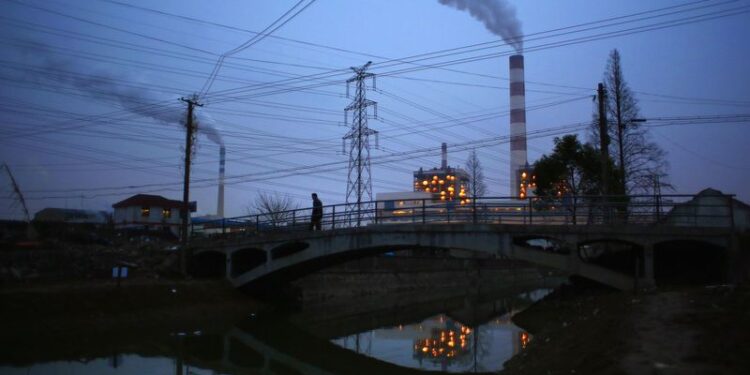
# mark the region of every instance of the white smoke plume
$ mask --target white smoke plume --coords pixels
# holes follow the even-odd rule
[[[508,44],[512,46],[519,54],[523,53],[523,38],[521,22],[516,17],[516,9],[505,0],[438,0],[441,4],[453,7],[460,10],[466,10],[475,18],[483,23],[488,30],[494,34],[499,36]]]
[[[201,108],[197,108],[195,111],[195,116],[197,124],[197,131],[203,134],[210,140],[220,146],[224,146],[223,140],[218,129],[218,125],[215,119],[205,110]]]

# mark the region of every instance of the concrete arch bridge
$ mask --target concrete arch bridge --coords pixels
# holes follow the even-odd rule
[[[462,222],[457,223],[370,224],[366,226],[334,229],[316,232],[304,230],[300,231],[261,232],[251,236],[231,237],[194,241],[192,247],[193,263],[222,269],[222,273],[237,287],[251,287],[279,280],[290,280],[346,260],[406,249],[461,249],[487,254],[499,258],[525,261],[537,265],[556,269],[572,275],[578,275],[623,290],[654,285],[654,252],[661,244],[695,242],[726,250],[726,278],[734,278],[738,274],[731,268],[742,257],[737,235],[731,228],[625,224],[621,225],[556,225],[534,224],[494,224]],[[638,250],[634,262],[624,267],[632,269],[631,273],[587,261],[588,250],[596,243],[611,243],[626,244]]]

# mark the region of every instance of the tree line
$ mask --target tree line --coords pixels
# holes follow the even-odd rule
[[[605,91],[604,104],[608,137],[611,140],[607,146],[608,156],[606,173],[602,167],[602,148],[599,141],[600,137],[599,112],[595,111],[590,129],[588,142],[582,142],[575,133],[554,139],[554,150],[549,154],[544,155],[534,163],[537,187],[535,191],[536,196],[589,195],[607,195],[628,196],[638,194],[648,194],[663,187],[668,187],[666,154],[662,148],[650,139],[638,106],[637,99],[625,80],[619,51],[615,49],[610,53],[603,79]],[[603,191],[603,186],[607,186],[607,191]]]

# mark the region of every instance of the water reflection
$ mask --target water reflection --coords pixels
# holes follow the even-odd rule
[[[413,357],[421,363],[423,359],[428,359],[445,364],[453,360],[457,360],[469,353],[469,347],[468,342],[469,338],[474,336],[470,328],[450,319],[445,319],[442,315],[438,317],[426,320],[423,324],[436,320],[445,322],[445,327],[435,327],[430,330],[430,337],[422,339],[415,339],[414,344]]]
[[[189,375],[228,374],[422,374],[422,370],[461,372],[495,371],[501,369],[503,362],[529,344],[530,335],[510,322],[511,316],[542,296],[546,292],[528,288],[523,291],[515,290],[509,295],[507,291],[502,296],[480,295],[455,297],[433,301],[421,300],[417,303],[403,303],[411,300],[401,298],[398,306],[382,306],[374,311],[370,306],[326,313],[322,310],[300,311],[291,316],[251,316],[224,332],[196,331],[178,332],[168,335],[137,334],[133,340],[121,342],[96,333],[82,333],[78,344],[59,348],[47,345],[43,351],[33,348],[0,352],[0,374],[119,374],[166,374]]]
[[[406,367],[424,370],[454,372],[483,372],[498,371],[503,368],[503,363],[527,347],[532,335],[511,323],[510,318],[527,305],[541,298],[551,290],[542,289],[520,294],[512,298],[508,297],[487,303],[472,306],[471,311],[461,310],[432,316],[415,323],[376,329],[333,339],[333,343],[343,348],[384,361]],[[472,327],[451,316],[483,316],[486,321]],[[487,314],[488,310],[496,315],[492,318]]]

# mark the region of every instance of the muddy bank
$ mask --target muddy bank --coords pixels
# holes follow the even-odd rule
[[[268,308],[234,289],[226,281],[156,280],[128,280],[119,287],[111,282],[70,282],[52,285],[44,283],[0,290],[2,305],[0,312],[0,330],[4,333],[0,338],[0,362],[17,364],[85,357],[96,358],[126,351],[130,345],[140,347],[151,338],[158,339],[182,333],[205,332],[222,332],[242,318]],[[160,350],[154,346],[155,354]]]
[[[562,288],[513,318],[514,322],[535,334],[533,340],[524,352],[508,361],[503,374],[744,374],[750,372],[750,348],[746,345],[750,334],[750,289],[729,287],[696,287],[684,289],[657,290],[643,294],[629,294],[604,289]]]

